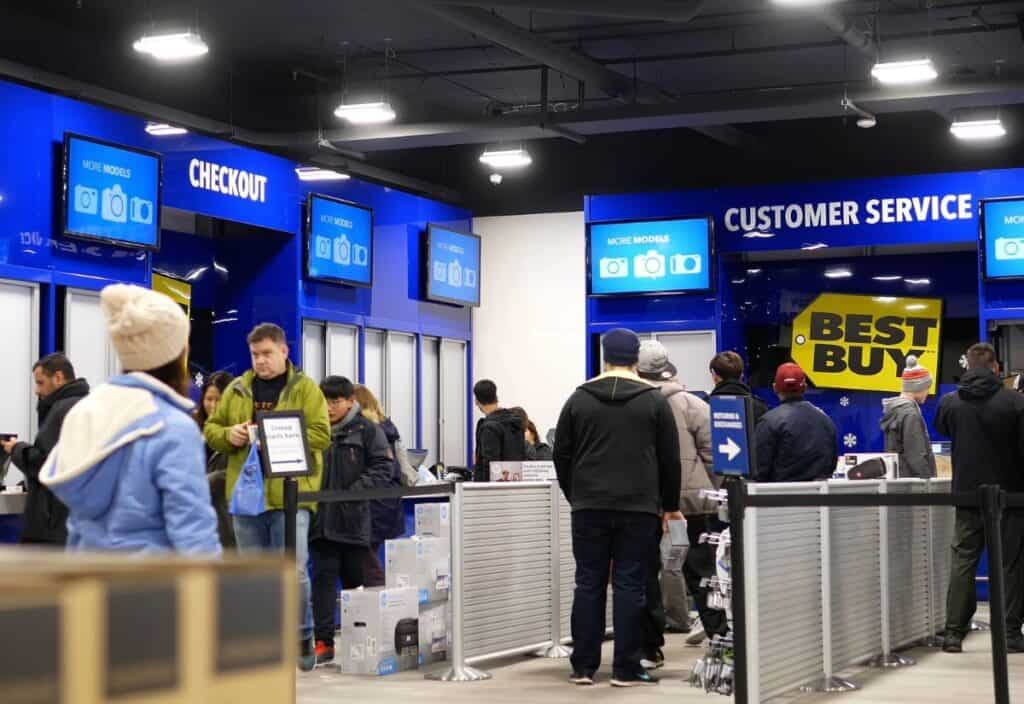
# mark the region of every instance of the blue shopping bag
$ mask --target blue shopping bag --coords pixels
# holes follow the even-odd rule
[[[245,516],[256,516],[261,514],[265,511],[264,482],[262,467],[257,446],[253,444],[243,465],[233,491],[229,507],[229,512],[234,515]]]

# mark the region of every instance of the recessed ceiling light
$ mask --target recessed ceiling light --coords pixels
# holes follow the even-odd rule
[[[143,36],[134,43],[133,47],[137,52],[149,54],[158,60],[168,62],[183,61],[200,57],[208,53],[209,48],[198,33],[189,31],[178,33],[161,35]]]
[[[898,275],[881,275],[872,277],[873,281],[884,282],[888,282],[899,281],[903,279],[903,277]]]
[[[882,83],[888,85],[904,85],[928,82],[936,79],[939,75],[930,58],[913,60],[876,63],[872,70],[872,76]]]
[[[299,167],[294,170],[301,181],[321,181],[344,180],[351,179],[349,174],[339,172],[314,166],[315,167]]]
[[[757,268],[753,268],[755,269],[747,269],[747,274],[752,275],[756,275],[761,273],[763,269]]]
[[[164,123],[158,123],[148,122],[144,131],[153,136],[171,136],[187,134],[187,129]]]
[[[836,279],[849,278],[853,276],[853,272],[849,269],[845,268],[840,268],[838,269],[830,269],[825,272],[825,277],[831,279]]]
[[[928,278],[918,278],[916,279],[910,278],[905,279],[905,283],[909,285],[930,285],[932,281]]]
[[[817,243],[812,243],[803,245],[800,249],[807,251],[812,251],[821,249],[828,248],[828,244],[819,242]]]
[[[494,169],[520,168],[528,166],[532,163],[532,158],[528,151],[521,147],[510,149],[495,149],[487,148],[479,158],[480,162]]]
[[[335,116],[357,125],[384,123],[396,120],[396,112],[388,101],[378,101],[374,102],[341,104],[334,111]]]
[[[1007,135],[1000,118],[995,119],[969,120],[962,121],[958,120],[953,122],[949,131],[958,139],[969,141],[997,139]]]

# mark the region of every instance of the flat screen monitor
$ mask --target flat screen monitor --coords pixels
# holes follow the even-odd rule
[[[464,306],[475,307],[480,305],[481,242],[480,236],[461,232],[437,225],[429,225],[427,239],[427,259],[428,263],[427,282],[427,300]]]
[[[113,144],[66,132],[64,140],[64,168],[63,191],[64,234],[68,236],[153,250],[159,248],[160,220],[161,156],[155,153]]]
[[[981,238],[980,249],[982,258],[984,278],[990,280],[1024,278],[1024,196],[1010,198],[985,200],[981,201]]]
[[[355,286],[370,287],[373,281],[373,214],[371,209],[346,201],[318,194],[310,194],[308,202],[307,252],[306,265],[308,278],[318,280]]]
[[[713,224],[709,217],[622,222],[594,223],[588,227],[588,268],[589,294],[596,296],[679,293],[711,290],[713,286]]]

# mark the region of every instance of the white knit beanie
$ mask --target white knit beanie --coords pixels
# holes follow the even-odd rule
[[[124,369],[131,371],[148,371],[157,369],[177,359],[188,344],[190,325],[184,312],[179,305],[163,294],[134,285],[115,284],[107,287],[101,292],[101,305],[107,321],[108,331]]]

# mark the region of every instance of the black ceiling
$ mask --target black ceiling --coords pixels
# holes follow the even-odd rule
[[[29,66],[197,116],[192,127],[265,144],[300,159],[337,159],[337,153],[317,147],[318,132],[371,165],[458,190],[478,214],[580,208],[583,193],[841,177],[1021,165],[1017,104],[1024,104],[1024,46],[1019,21],[1024,1],[883,0],[830,3],[829,9],[849,26],[846,39],[815,14],[779,9],[769,0],[674,0],[593,1],[594,15],[578,14],[588,3],[494,0],[497,22],[531,33],[554,51],[571,53],[624,88],[617,90],[589,81],[581,91],[577,77],[555,67],[547,72],[547,113],[541,114],[543,59],[518,53],[453,23],[441,0],[354,2],[335,0],[219,0],[215,2],[86,0],[7,0],[0,10],[0,73],[25,77],[14,65]],[[131,42],[146,31],[197,26],[212,52],[188,66],[159,66],[134,53]],[[966,148],[951,141],[947,126],[954,107],[1001,105],[1012,135],[995,148]],[[876,57],[895,58],[931,54],[941,72],[940,89],[886,93],[870,81],[869,70]],[[345,91],[350,97],[387,93],[400,114],[393,126],[360,130],[345,127],[331,114]],[[535,158],[533,166],[493,187],[477,158],[485,143],[523,140]],[[880,116],[877,128],[864,131],[840,116],[844,92]],[[687,22],[620,17],[657,4],[700,10]],[[465,8],[465,0],[451,0],[456,12],[487,13],[488,7]],[[576,7],[560,13],[522,9],[537,6]],[[134,109],[153,114],[150,104]]]

